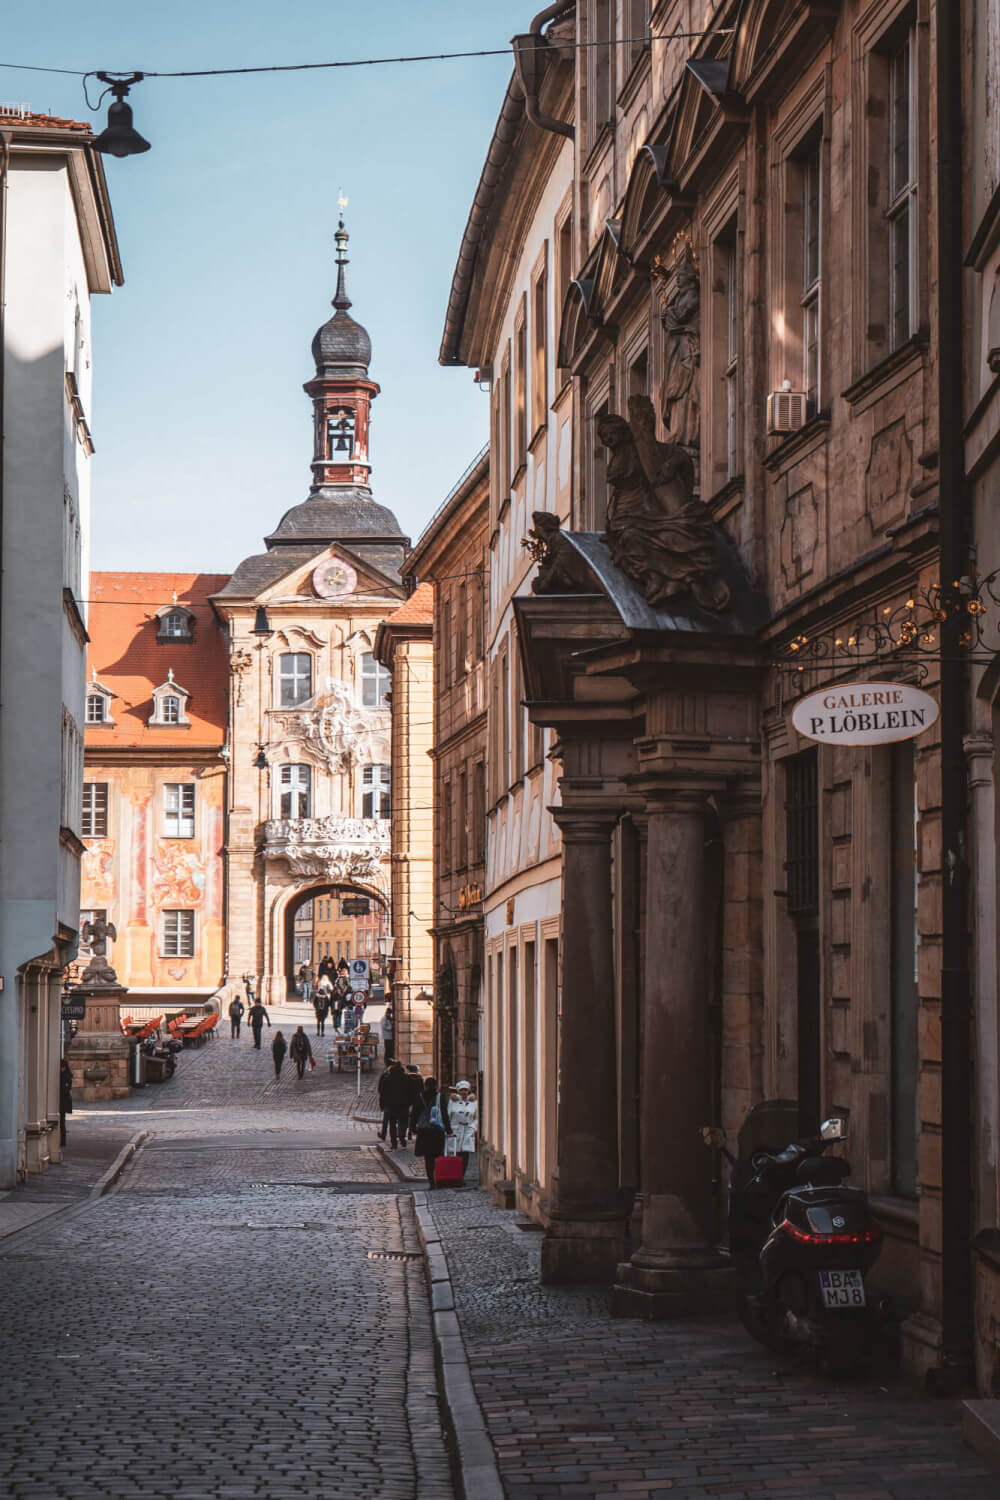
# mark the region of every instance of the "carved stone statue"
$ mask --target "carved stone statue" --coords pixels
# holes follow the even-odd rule
[[[561,533],[559,517],[550,512],[533,512],[533,528],[525,543],[538,565],[538,572],[531,585],[533,594],[595,593],[595,589],[591,574],[584,561]]]
[[[95,921],[88,920],[83,926],[81,933],[82,940],[90,949],[92,956],[90,961],[80,978],[80,984],[92,985],[99,984],[118,985],[118,976],[107,958],[107,945],[109,937],[112,941],[117,939],[116,927],[102,916]]]
[[[700,283],[692,246],[684,240],[672,268],[665,267],[658,259],[653,268],[654,281],[660,296],[661,320],[665,335],[664,369],[660,387],[660,413],[664,424],[674,441],[696,454],[700,440]]]
[[[637,585],[651,606],[658,607],[687,594],[704,608],[718,612],[729,603],[729,588],[719,573],[715,529],[709,513],[695,495],[692,456],[677,441],[661,442],[655,437],[655,414],[649,397],[633,396],[629,402],[630,421],[613,414],[597,418],[597,435],[610,452],[607,468],[608,500],[605,540],[615,565]]]

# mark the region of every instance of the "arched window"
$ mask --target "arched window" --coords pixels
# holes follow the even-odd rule
[[[389,819],[391,815],[391,783],[390,766],[383,764],[370,764],[363,767],[362,788],[362,816],[367,819],[376,818]]]
[[[312,695],[312,657],[307,653],[288,653],[280,656],[279,663],[279,703],[281,707],[294,707],[308,700]]]
[[[383,707],[391,685],[391,673],[370,652],[362,655],[362,705],[369,707]]]
[[[280,772],[280,817],[285,818],[307,818],[311,816],[311,767],[303,764],[282,765]]]

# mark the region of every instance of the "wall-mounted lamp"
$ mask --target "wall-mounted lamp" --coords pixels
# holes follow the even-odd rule
[[[253,762],[253,766],[257,769],[262,771],[267,769],[269,764],[263,744],[258,745],[258,751]]]
[[[268,637],[271,633],[271,629],[267,614],[266,609],[263,605],[259,605],[256,610],[255,621],[252,631],[252,633],[260,637]]]

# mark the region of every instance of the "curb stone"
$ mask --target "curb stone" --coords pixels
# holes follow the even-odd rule
[[[88,1195],[87,1202],[92,1202],[107,1194],[117,1182],[129,1162],[148,1138],[149,1132],[144,1129],[135,1134],[118,1154],[115,1159],[98,1180]]]
[[[463,1500],[506,1500],[495,1454],[475,1392],[460,1326],[454,1307],[454,1297],[444,1249],[427,1200],[427,1192],[414,1192],[413,1199],[418,1233],[424,1253],[432,1306],[432,1323],[444,1395],[445,1416],[458,1458],[458,1477]]]

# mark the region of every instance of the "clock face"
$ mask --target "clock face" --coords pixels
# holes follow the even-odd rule
[[[331,598],[347,595],[354,591],[358,581],[355,569],[348,563],[338,558],[333,558],[318,565],[312,575],[313,586],[317,595],[322,598]]]

